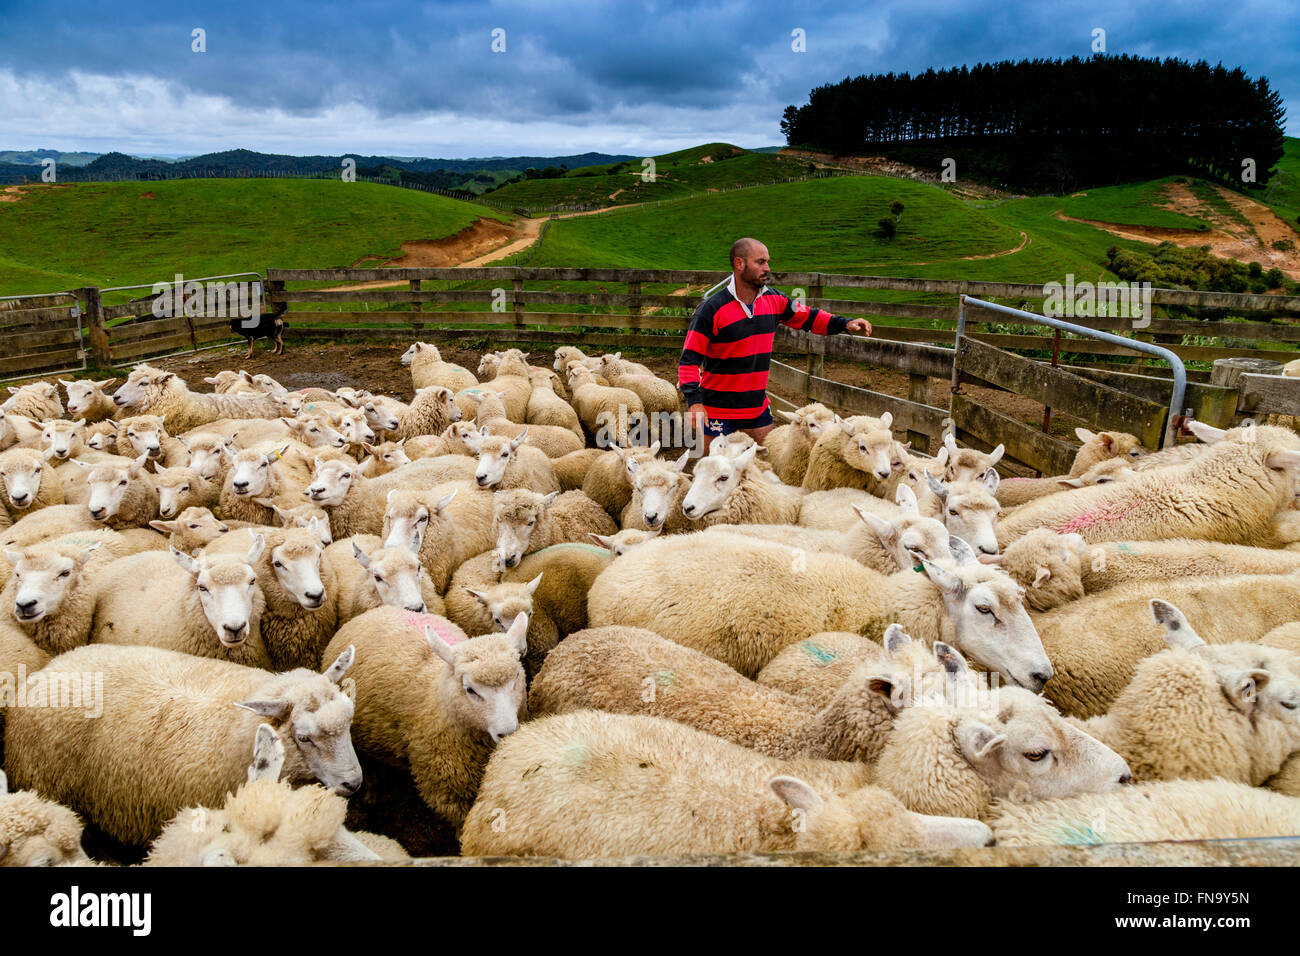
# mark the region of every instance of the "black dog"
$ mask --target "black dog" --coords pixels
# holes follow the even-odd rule
[[[230,321],[231,333],[248,338],[248,351],[245,357],[252,358],[255,339],[267,338],[273,341],[273,354],[279,355],[284,353],[284,345],[282,337],[284,330],[289,327],[282,317],[287,308],[287,303],[277,303],[273,311],[260,313],[255,320],[236,317]]]

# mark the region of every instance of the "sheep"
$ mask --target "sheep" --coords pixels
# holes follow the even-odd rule
[[[514,438],[489,434],[485,426],[470,438],[471,446],[478,452],[474,478],[479,487],[500,489],[527,488],[544,494],[560,491],[550,458],[542,451],[525,443],[530,435],[527,428]]]
[[[851,632],[822,632],[787,647],[779,653],[755,677],[756,684],[783,692],[818,710],[825,708],[834,700],[845,683],[860,670],[876,675],[899,674],[897,686],[908,694],[915,688],[922,692],[933,689],[933,682],[945,672],[938,657],[942,654],[918,641],[913,641],[898,624],[887,627],[880,643]],[[903,706],[911,703],[907,697],[901,696],[889,701]],[[873,710],[878,710],[882,703],[872,700]],[[946,644],[938,641],[934,647],[947,648]]]
[[[709,444],[707,455],[714,456],[724,456],[731,459],[736,459],[751,448],[755,449],[754,466],[768,473],[763,477],[775,484],[781,480],[775,476],[770,463],[766,458],[767,450],[765,446],[757,443],[754,439],[744,432],[734,432],[716,438]]]
[[[673,463],[654,458],[644,460],[628,456],[625,467],[632,480],[632,496],[622,512],[620,524],[624,528],[646,530],[661,529],[670,534],[693,530],[695,526],[682,512],[682,501],[692,482],[683,472],[690,455],[688,449]]]
[[[775,543],[716,532],[705,534],[660,537],[614,562],[594,583],[588,598],[591,626],[614,624],[645,627],[665,637],[709,654],[752,678],[784,647],[822,631],[848,630],[879,638],[889,623],[899,622],[908,633],[929,644],[942,640],[1018,684],[1038,691],[1052,677],[1053,669],[1022,603],[1023,590],[1001,572],[977,563],[967,544],[952,548],[954,561],[923,561],[924,574],[907,571],[885,577],[842,555],[799,552]]]
[[[85,543],[76,536],[69,537],[23,549],[8,549],[3,553],[14,569],[10,579],[0,594],[0,612],[5,614],[4,628],[12,627],[8,619],[10,615],[26,638],[47,655],[53,656],[87,643],[90,636],[96,600],[96,587],[89,582],[87,564],[103,542],[93,540]]]
[[[681,412],[681,406],[676,385],[658,377],[643,366],[621,360],[621,353],[602,356],[600,372],[613,388],[625,389],[634,393],[641,401],[645,413],[649,415],[661,415]]]
[[[1181,608],[1202,638],[1213,645],[1258,639],[1279,624],[1297,619],[1300,602],[1300,573],[1281,575],[1244,575],[1136,581],[1076,600],[1035,617],[1035,623],[1056,673],[1045,694],[1068,715],[1082,718],[1103,715],[1132,678],[1139,661],[1165,648],[1162,629],[1152,622],[1148,602],[1157,597]]]
[[[576,346],[562,346],[555,349],[554,356],[553,370],[558,373],[564,373],[571,362],[594,362],[598,369],[599,358],[590,358]]]
[[[26,447],[36,447],[41,441],[41,426],[39,422],[28,417],[5,412],[0,417],[0,450],[7,449],[15,446]]]
[[[170,466],[189,464],[189,451],[180,440],[169,436],[161,417],[154,415],[135,415],[119,419],[117,423],[118,454],[131,458],[145,456],[150,460]]]
[[[1010,478],[1001,480],[995,493],[998,502],[1005,508],[1011,508],[1048,495],[1074,488],[1088,487],[1099,484],[1125,480],[1136,475],[1127,458],[1118,457],[1101,460],[1077,477],[1061,476],[1034,478]]]
[[[124,465],[108,461],[91,467],[75,459],[72,463],[88,471],[85,478],[89,494],[84,508],[97,525],[118,529],[143,526],[158,514],[158,491],[151,477],[143,469],[148,457],[142,456]]]
[[[398,417],[398,425],[390,431],[389,437],[394,440],[424,435],[435,435],[441,433],[452,423],[462,418],[462,412],[454,400],[454,393],[449,389],[441,387],[431,387],[417,390],[411,404]]]
[[[475,376],[468,370],[458,365],[443,360],[436,346],[428,343],[415,342],[403,354],[400,360],[402,365],[410,368],[414,390],[430,387],[444,387],[454,392],[473,387],[479,384]]]
[[[994,469],[988,468],[980,480],[963,480],[944,483],[927,474],[926,480],[931,490],[943,505],[943,521],[951,534],[964,539],[974,546],[981,555],[997,555],[999,548],[997,529],[1000,507],[995,495],[1001,479]]]
[[[311,483],[312,475],[301,455],[290,453],[291,447],[288,443],[278,446],[267,444],[243,449],[233,456],[230,468],[220,489],[217,507],[223,519],[270,524],[274,514],[271,505],[259,503],[259,498],[285,507],[300,502],[304,489]]]
[[[884,519],[860,509],[856,511],[859,521],[845,531],[833,531],[786,524],[713,525],[722,532],[755,537],[806,550],[842,554],[883,574],[919,567],[921,559],[933,560],[950,557],[949,546],[950,534],[941,522],[918,515],[916,501],[908,487],[899,485],[900,506],[895,517]]]
[[[216,505],[220,496],[221,486],[205,479],[192,468],[179,466],[171,468],[157,466],[153,477],[159,499],[158,514],[161,519],[171,519],[191,507],[209,508]]]
[[[1028,803],[998,802],[989,819],[999,846],[1070,845],[1287,837],[1300,833],[1300,800],[1234,782],[1177,780],[1141,784],[1102,795],[1084,795]]]
[[[911,697],[912,662],[905,650],[913,643],[897,628],[891,628],[885,642],[897,654],[893,659],[885,653],[857,668],[824,705],[818,706],[774,688],[750,681],[717,660],[639,628],[600,627],[571,634],[551,652],[530,687],[529,712],[534,718],[588,708],[610,712],[665,717],[776,758],[806,757],[874,762],[882,753],[894,715],[891,698],[901,702]],[[930,671],[940,672],[936,662]]]
[[[445,607],[427,571],[421,566],[416,553],[403,546],[386,549],[376,535],[355,535],[350,538],[332,544],[324,550],[324,562],[330,566],[337,584],[337,620],[339,627],[368,610],[381,606],[398,607],[416,613],[429,613],[445,617]]]
[[[148,414],[161,416],[169,433],[180,434],[220,419],[239,418],[278,418],[282,411],[272,398],[262,396],[203,394],[191,392],[183,380],[171,372],[166,372],[144,365],[138,365],[113,395],[114,404],[120,409],[131,409],[134,415]]]
[[[1133,581],[1223,575],[1287,574],[1300,568],[1300,552],[1186,539],[1169,539],[1154,541],[1108,541],[1089,546],[1081,561],[1080,576],[1084,591],[1090,594]]]
[[[523,661],[529,681],[536,675],[550,651],[569,634],[586,628],[588,622],[587,595],[593,582],[613,559],[606,548],[571,542],[555,545],[526,556],[517,567],[498,573],[490,567],[491,560],[483,556],[464,563],[458,568],[447,596],[448,617],[469,633],[506,630],[518,614],[528,614],[527,653]]]
[[[42,509],[21,519],[8,528],[0,532],[0,548],[25,547],[74,532],[91,531],[106,526],[92,519],[85,505],[71,505],[65,504]]]
[[[223,394],[271,394],[266,389],[260,388],[252,382],[252,374],[242,369],[237,371],[226,369],[217,372],[215,376],[204,377],[203,382],[212,385],[214,393]]]
[[[576,435],[581,443],[585,441],[580,421],[574,409],[565,398],[556,392],[556,378],[553,372],[543,369],[532,371],[528,379],[532,387],[525,416],[528,425],[544,425],[566,429]]]
[[[764,439],[763,443],[768,451],[768,457],[774,471],[784,484],[796,486],[802,485],[812,448],[827,426],[833,422],[836,416],[830,409],[820,403],[810,403],[792,413],[777,412],[790,423],[775,427]]]
[[[644,404],[636,393],[626,388],[598,385],[592,372],[581,365],[571,363],[568,369],[568,383],[572,396],[572,403],[585,430],[593,435],[597,447],[609,447],[613,443],[628,446],[628,421],[634,416],[644,416]]]
[[[117,408],[105,390],[115,382],[117,378],[109,378],[101,381],[85,380],[67,380],[59,379],[67,394],[66,413],[69,417],[83,420],[88,424],[94,424],[112,418]]]
[[[83,824],[72,811],[31,791],[10,791],[5,773],[0,772],[0,867],[38,867],[87,864],[89,860],[81,845]]]
[[[1085,592],[1080,568],[1089,547],[1080,535],[1074,533],[1061,535],[1049,529],[1042,528],[1033,530],[1010,544],[995,563],[1026,589],[1026,604],[1036,611],[1047,611],[1083,597]]]
[[[86,453],[87,447],[84,443],[86,424],[82,418],[71,422],[65,419],[50,419],[41,424],[41,451],[46,452],[49,459],[60,461],[65,461],[75,457],[80,457]]]
[[[12,781],[66,805],[113,838],[130,846],[145,847],[183,807],[217,805],[247,777],[248,758],[259,723],[271,723],[287,751],[282,778],[291,781],[318,779],[324,786],[350,795],[361,785],[361,772],[349,733],[354,704],[338,686],[356,654],[348,648],[321,674],[299,669],[281,674],[158,648],[92,645],[61,654],[41,672],[50,680],[74,680],[86,673],[102,679],[101,718],[87,721],[79,709],[66,707],[13,707],[6,719],[6,768]]]
[[[898,516],[899,509],[895,504],[861,489],[853,488],[838,488],[832,490],[817,492],[809,492],[801,498],[798,525],[809,528],[838,531],[853,525],[859,511],[871,513],[884,520],[890,520]],[[919,513],[942,520],[943,515],[942,509],[928,515],[924,508]],[[927,486],[924,493],[938,505],[938,500]],[[919,502],[921,496],[913,494]]]
[[[657,528],[650,531],[645,531],[638,529],[624,529],[611,536],[591,535],[592,539],[600,546],[609,551],[611,558],[618,558],[638,546],[657,537],[661,529]]]
[[[895,473],[903,468],[903,450],[890,431],[893,416],[887,412],[879,418],[860,416],[836,421],[827,427],[811,449],[802,487],[809,491],[820,491],[843,487],[860,489],[873,493],[893,493],[893,487],[888,484]]]
[[[50,506],[64,504],[63,483],[48,464],[49,455],[31,448],[13,448],[0,453],[0,482],[3,486],[3,499],[0,503],[0,528],[6,528],[22,518]]]
[[[179,440],[185,446],[189,456],[186,465],[194,470],[202,477],[219,485],[223,485],[235,453],[234,438],[207,432],[198,432],[180,436]]]
[[[144,866],[302,865],[318,862],[379,861],[382,857],[370,848],[361,835],[349,832],[344,825],[348,802],[317,784],[296,788],[279,779],[285,756],[284,746],[270,723],[258,725],[246,782],[234,794],[228,794],[220,808],[188,807],[178,813],[151,844]]]
[[[600,506],[579,491],[543,495],[523,488],[498,491],[494,494],[493,515],[493,531],[495,538],[495,551],[501,570],[513,568],[527,555],[559,543],[584,541],[589,534],[615,534],[619,529]]]
[[[410,406],[388,396],[369,394],[359,407],[365,415],[367,422],[377,433],[392,437],[391,433],[400,427],[402,418],[406,416],[409,411]]]
[[[490,634],[469,638],[444,619],[384,607],[371,610],[341,627],[327,650],[327,656],[345,644],[356,647],[354,739],[360,752],[388,763],[408,766],[417,789],[430,808],[458,831],[475,798],[483,770],[495,744],[516,730],[525,712],[525,679],[520,659],[525,650],[526,618],[519,617],[505,634]]]
[[[512,422],[506,417],[501,399],[504,394],[482,389],[465,395],[477,408],[476,422],[481,429],[491,434],[514,438],[527,431],[530,443],[552,459],[583,449],[584,441],[580,430],[576,433],[564,427],[533,424],[523,425]]]
[[[420,460],[374,479],[367,478],[362,466],[342,461],[316,458],[314,475],[305,492],[310,502],[329,511],[331,533],[336,540],[358,533],[381,534],[389,492],[395,490],[430,490],[448,482],[472,479],[476,463],[462,456],[452,455]]]
[[[112,420],[106,420],[87,425],[84,432],[83,440],[87,449],[92,451],[114,453],[116,448],[117,423]]]
[[[1068,477],[1080,477],[1094,468],[1101,462],[1113,459],[1119,459],[1131,463],[1144,455],[1146,450],[1136,436],[1121,432],[1104,432],[1095,433],[1087,429],[1079,427],[1074,430],[1082,444],[1076,453]]]
[[[477,426],[471,421],[461,421],[453,423],[438,436],[418,436],[403,442],[403,448],[412,460],[450,455],[459,455],[473,457],[476,453],[471,444],[478,432]]]
[[[186,509],[171,520],[154,520],[149,522],[149,527],[168,537],[166,546],[188,554],[202,548],[230,530],[229,526],[217,519],[207,507],[191,507]]]
[[[1194,632],[1179,609],[1156,598],[1150,602],[1152,617],[1164,627],[1169,648],[1140,661],[1128,686],[1116,698],[1105,715],[1080,722],[1079,726],[1123,756],[1137,781],[1220,778],[1258,786],[1276,774],[1291,754],[1300,749],[1300,683],[1294,670],[1300,657],[1292,652],[1244,642],[1210,646]]]
[[[57,386],[46,381],[38,381],[19,386],[9,386],[10,397],[0,404],[0,410],[9,414],[24,416],[38,421],[61,418],[64,414],[64,409],[58,394]]]
[[[366,474],[372,477],[378,477],[410,463],[412,459],[408,456],[404,447],[405,440],[395,442],[388,441],[375,445],[368,443],[362,443],[362,448],[369,456],[371,464]]]
[[[469,389],[463,389],[456,393],[456,401],[465,417],[473,417],[473,402],[466,396],[483,390],[506,393],[502,399],[508,420],[521,424],[525,423],[528,402],[533,388],[530,381],[531,368],[524,359],[524,354],[517,349],[511,349],[499,354],[485,353],[478,371],[482,384]]]
[[[888,850],[914,846],[982,846],[992,841],[988,827],[974,821],[919,816],[904,809],[897,799],[868,784],[869,768],[859,764],[771,758],[675,722],[653,717],[580,711],[530,722],[501,744],[489,762],[477,798],[460,835],[463,855],[535,855],[575,859],[640,855],[671,855],[792,850]]]
[[[580,488],[587,496],[598,503],[615,519],[619,519],[633,496],[633,473],[628,464],[633,459],[642,464],[655,459],[660,449],[660,443],[656,442],[648,447],[636,446],[626,448],[620,445],[615,445],[600,454],[591,464]]]
[[[561,491],[581,490],[592,467],[605,453],[602,449],[584,448],[553,460],[552,466]]]
[[[260,620],[266,604],[253,567],[265,546],[265,539],[258,535],[246,555],[189,556],[180,552],[144,552],[114,561],[96,572],[93,582],[96,592],[91,644],[137,645],[182,652],[265,669],[271,663],[260,633]]]
[[[1259,643],[1266,645],[1300,653],[1300,621],[1283,624],[1269,631],[1259,638]]]
[[[388,494],[380,537],[385,548],[404,547],[416,551],[438,594],[446,593],[454,569],[469,558],[493,548],[494,536],[492,528],[493,493],[468,482],[442,484],[426,492],[391,490]]]
[[[681,500],[681,510],[684,517],[696,523],[696,527],[748,524],[793,524],[798,518],[801,503],[799,490],[774,484],[764,476],[755,463],[758,445],[753,445],[734,459],[713,453],[697,461],[689,489]]]
[[[1266,426],[1236,428],[1225,432],[1193,421],[1190,427],[1205,439],[1215,443],[1191,463],[1141,473],[1131,480],[1051,495],[1022,506],[1000,523],[997,536],[1004,545],[1035,527],[1048,527],[1063,533],[1077,532],[1089,541],[1182,537],[1246,544],[1267,535],[1274,515],[1291,504],[1300,463],[1300,435]]]
[[[1002,459],[1005,449],[1001,443],[988,453],[980,452],[972,448],[959,448],[951,432],[944,434],[944,445],[949,455],[943,479],[950,483],[964,481],[980,480]]]

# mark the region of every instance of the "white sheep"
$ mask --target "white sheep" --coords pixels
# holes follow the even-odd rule
[[[6,760],[12,782],[62,803],[115,839],[132,846],[145,847],[183,807],[217,805],[247,777],[248,758],[259,723],[270,722],[285,746],[284,778],[293,781],[314,780],[348,795],[361,785],[361,773],[349,732],[353,714],[353,702],[338,686],[356,655],[348,648],[322,673],[298,670],[280,674],[157,648],[91,645],[60,655],[42,671],[48,681],[76,682],[94,674],[95,705],[103,710],[97,719],[87,719],[81,707],[13,707],[7,715]]]
[[[501,570],[513,568],[528,554],[565,542],[584,542],[590,534],[614,535],[619,529],[599,505],[579,491],[543,495],[525,488],[497,491],[494,496],[493,513],[493,531],[495,538],[495,553]]]
[[[476,386],[478,381],[471,371],[456,364],[444,361],[435,345],[423,342],[415,342],[403,354],[400,360],[402,365],[410,368],[413,386],[416,390],[429,387],[444,387],[454,392]]]
[[[42,423],[40,450],[47,454],[47,458],[57,461],[66,461],[71,458],[83,456],[89,450],[85,444],[86,424],[82,418],[72,421],[64,419],[51,419]]]
[[[462,412],[454,399],[454,394],[449,388],[431,387],[417,390],[411,403],[398,417],[398,426],[392,429],[389,437],[393,439],[411,438],[416,436],[441,434],[451,423],[461,420]]]
[[[625,447],[629,444],[628,423],[635,416],[643,416],[645,411],[641,398],[632,390],[598,384],[593,373],[582,365],[570,363],[567,370],[569,388],[572,395],[572,404],[584,428],[594,436],[597,447],[611,447],[614,443]]]
[[[1074,430],[1082,445],[1077,451],[1068,477],[1081,477],[1103,461],[1118,459],[1130,464],[1143,456],[1147,451],[1136,436],[1122,432],[1094,432],[1081,427]]]
[[[777,412],[790,423],[776,427],[762,440],[774,471],[784,484],[797,486],[802,485],[812,448],[823,432],[836,418],[834,412],[820,403],[810,403],[793,413]]]
[[[1000,507],[995,495],[1001,479],[995,469],[988,468],[980,480],[961,480],[944,483],[927,474],[926,480],[931,490],[943,505],[942,519],[950,533],[969,542],[980,555],[990,556],[998,554],[999,546],[997,530]]]
[[[546,425],[565,429],[576,435],[581,443],[585,441],[580,421],[574,409],[565,398],[556,391],[558,380],[554,373],[544,369],[537,369],[530,374],[529,380],[532,387],[526,411],[526,422],[531,425]]]
[[[450,482],[474,479],[475,462],[463,456],[449,455],[431,459],[422,459],[373,479],[367,478],[364,467],[348,461],[316,459],[314,476],[306,489],[307,500],[329,512],[331,533],[336,540],[358,533],[381,534],[389,492],[396,490],[429,490]]]
[[[524,432],[528,433],[530,443],[552,459],[580,450],[584,447],[584,440],[580,430],[576,433],[564,427],[540,424],[520,424],[512,422],[506,417],[502,397],[506,392],[496,393],[485,388],[472,393],[466,393],[466,397],[477,406],[476,422],[480,429],[489,434],[498,435],[513,439]]]
[[[0,404],[0,411],[16,415],[21,415],[38,421],[63,417],[64,409],[56,385],[43,381],[38,381],[19,386],[9,386],[10,397]]]
[[[22,518],[47,507],[64,503],[63,483],[48,464],[50,456],[36,449],[24,448],[13,448],[0,453],[0,490],[4,491],[0,503],[0,528],[6,528]]]
[[[5,550],[5,557],[13,566],[12,576],[0,595],[0,612],[12,620],[25,636],[46,654],[55,655],[87,643],[91,632],[96,592],[94,586],[87,582],[87,564],[101,545],[100,540],[82,541],[76,535],[19,550]]]
[[[644,460],[629,455],[625,460],[625,468],[632,481],[632,495],[621,515],[621,526],[626,529],[653,530],[657,528],[669,534],[693,530],[696,526],[682,513],[682,500],[692,484],[690,478],[683,473],[690,454],[688,449],[674,462],[653,458]]]
[[[959,448],[951,431],[944,434],[944,446],[949,455],[944,476],[944,481],[953,482],[981,480],[1003,457],[1005,450],[1004,446],[1000,444],[989,453],[981,452],[973,448]]]
[[[77,815],[70,810],[29,790],[10,791],[5,773],[0,772],[0,867],[38,867],[86,864],[89,860],[81,845],[83,826]]]
[[[514,438],[490,434],[484,426],[471,440],[471,446],[478,452],[474,478],[479,487],[496,489],[527,488],[544,494],[560,491],[550,458],[542,451],[525,443],[529,434],[527,428]]]
[[[337,619],[340,626],[363,613],[381,605],[400,608],[413,612],[443,615],[444,611],[442,600],[428,574],[420,564],[416,553],[405,547],[384,548],[378,536],[357,535],[330,545],[324,551],[324,561],[331,566],[337,585]]]
[[[130,415],[150,414],[162,417],[169,432],[179,434],[220,419],[237,418],[278,418],[282,413],[279,404],[266,396],[202,394],[190,391],[185,382],[173,373],[139,364],[113,395],[114,404],[120,409],[131,409]]]
[[[492,548],[494,539],[492,527],[493,493],[470,482],[442,484],[426,492],[393,490],[388,493],[380,536],[385,548],[403,547],[416,551],[438,594],[446,593],[454,569],[469,558]]]
[[[93,424],[113,417],[116,407],[106,390],[116,381],[116,377],[99,381],[89,380],[59,380],[67,392],[66,413],[69,417],[83,420],[88,424]]]
[[[1009,478],[1001,480],[995,492],[995,497],[1004,508],[1012,508],[1049,495],[1075,488],[1079,488],[1125,480],[1137,475],[1126,457],[1103,459],[1077,476],[1059,476],[1035,478]]]
[[[892,415],[886,411],[880,418],[861,416],[838,420],[827,426],[812,448],[802,485],[807,491],[820,491],[838,488],[855,488],[884,496],[893,494],[895,481],[890,481],[903,469],[905,450],[891,435]]]
[[[581,486],[583,493],[599,503],[615,520],[619,519],[633,496],[633,473],[628,466],[628,461],[634,459],[643,464],[657,457],[661,445],[657,441],[648,447],[638,446],[627,448],[616,445],[603,452],[589,467]]]
[[[770,481],[756,465],[757,445],[752,445],[735,458],[711,453],[697,462],[689,488],[681,500],[681,511],[684,517],[695,523],[695,527],[748,524],[792,524],[798,520],[802,497],[801,490]]]

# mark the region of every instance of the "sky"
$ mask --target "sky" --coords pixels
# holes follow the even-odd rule
[[[564,155],[589,151],[649,155],[718,140],[752,148],[784,143],[778,126],[785,106],[805,103],[812,87],[866,73],[916,71],[1007,59],[1089,56],[1100,39],[1107,53],[1206,60],[1267,77],[1288,105],[1287,133],[1300,136],[1300,0],[1153,3],[1146,0],[887,0],[881,3],[731,0],[694,4],[668,0],[484,2],[333,2],[329,0],[122,3],[0,0],[0,149],[42,148],[175,156],[237,148],[297,154],[356,153],[449,158],[502,155]]]

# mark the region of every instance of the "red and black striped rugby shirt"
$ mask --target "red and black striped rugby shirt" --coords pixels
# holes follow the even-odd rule
[[[720,290],[700,304],[690,321],[679,365],[678,384],[688,405],[703,404],[710,418],[747,420],[760,416],[769,405],[766,393],[772,347],[777,323],[823,335],[843,333],[849,319],[798,303],[766,285],[756,297],[751,312],[734,294],[734,276],[726,289]]]

